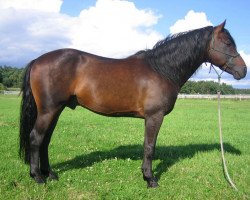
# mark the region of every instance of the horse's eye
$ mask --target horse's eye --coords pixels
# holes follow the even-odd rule
[[[227,41],[224,43],[228,46],[231,46],[232,45],[231,41]]]

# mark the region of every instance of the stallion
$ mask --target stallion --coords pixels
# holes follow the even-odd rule
[[[30,164],[30,176],[38,183],[45,183],[47,178],[58,179],[57,174],[52,171],[49,163],[48,148],[54,128],[62,111],[66,107],[73,109],[79,105],[96,113],[107,116],[125,116],[141,118],[145,120],[144,152],[142,166],[143,177],[149,187],[156,187],[158,183],[152,172],[152,163],[157,136],[164,117],[173,110],[179,91],[185,83],[204,62],[209,62],[230,74],[237,80],[245,77],[247,72],[246,64],[236,49],[236,45],[228,30],[224,28],[226,21],[215,27],[210,26],[170,36],[159,42],[151,49],[143,50],[124,59],[115,59],[102,57],[74,49],[60,49],[45,54],[31,61],[27,66],[22,87],[22,96],[20,122],[20,148],[19,153],[26,163]]]

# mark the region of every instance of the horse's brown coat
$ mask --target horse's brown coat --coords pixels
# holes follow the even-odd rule
[[[147,182],[149,187],[153,187],[157,186],[157,182],[153,175],[152,168],[152,162],[157,136],[164,117],[167,114],[173,109],[180,88],[202,63],[208,61],[220,67],[238,79],[243,78],[246,74],[246,68],[243,59],[239,56],[230,58],[230,55],[237,53],[235,46],[226,44],[230,39],[228,33],[223,32],[225,23],[215,27],[213,33],[210,26],[208,29],[200,29],[176,37],[171,42],[165,41],[157,46],[155,51],[142,51],[134,55],[124,59],[113,59],[101,57],[84,52],[72,49],[62,49],[47,53],[34,60],[28,67],[24,78],[23,91],[23,100],[21,114],[20,141],[20,153],[24,152],[26,161],[30,163],[30,174],[37,182],[41,183],[45,182],[44,175],[57,180],[56,174],[50,169],[48,154],[48,147],[50,139],[60,114],[66,106],[73,108],[78,104],[97,113],[110,116],[128,116],[144,118],[145,122],[144,154],[142,167],[143,177]],[[180,63],[174,69],[169,61],[177,63],[176,58],[184,61]],[[195,40],[199,36],[205,41],[197,41]],[[211,46],[211,34],[213,34],[214,41]],[[188,54],[188,52],[194,54],[194,56]],[[164,52],[169,52],[165,56]]]

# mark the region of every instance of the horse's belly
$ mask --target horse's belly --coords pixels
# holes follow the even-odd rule
[[[143,115],[143,108],[142,101],[138,87],[130,83],[125,84],[117,83],[113,83],[108,84],[103,82],[99,84],[88,84],[76,93],[77,99],[79,104],[95,112],[107,115],[134,115],[139,116]]]

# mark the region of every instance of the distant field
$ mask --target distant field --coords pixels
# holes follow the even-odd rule
[[[18,157],[18,127],[20,98],[0,95],[0,199],[61,199],[135,199],[203,199],[250,199],[250,100],[239,101],[222,100],[222,121],[227,163],[230,175],[239,189],[238,193],[231,189],[224,177],[222,169],[219,143],[217,115],[217,100],[203,100],[179,99],[172,113],[166,116],[158,138],[155,158],[153,166],[154,172],[159,181],[160,188],[154,189],[147,189],[140,170],[142,160],[144,128],[144,121],[140,119],[126,118],[110,118],[97,115],[79,107],[75,110],[65,109],[60,118],[50,146],[50,159],[53,167],[60,177],[59,181],[49,182],[45,185],[37,185],[28,177],[29,169]]]

